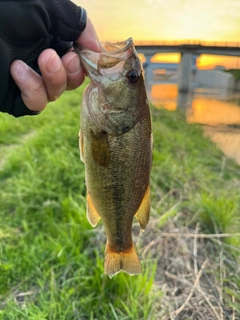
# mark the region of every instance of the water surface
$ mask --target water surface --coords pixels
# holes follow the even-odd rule
[[[150,97],[153,104],[157,107],[163,107],[171,111],[174,111],[178,108],[185,110],[186,114],[186,121],[189,123],[197,123],[203,125],[205,134],[210,137],[213,142],[229,157],[235,160],[240,165],[240,94],[235,94],[222,90],[202,88],[196,89],[192,92],[187,94],[178,93],[177,86],[176,84],[157,84],[152,86]]]

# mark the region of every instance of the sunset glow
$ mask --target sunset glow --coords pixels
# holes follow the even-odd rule
[[[191,111],[188,115],[187,120],[190,123],[197,123],[210,125],[212,126],[222,124],[220,125],[235,124],[240,124],[240,112],[239,107],[232,103],[213,99],[209,99],[201,97],[202,98],[197,98],[193,100]]]
[[[166,109],[170,111],[174,111],[177,109],[177,105],[176,98],[177,100],[178,91],[177,86],[173,84],[174,85],[169,84],[165,84],[160,86],[156,85],[152,86],[151,94],[151,98],[152,102],[157,108],[162,108],[164,105],[164,109]]]
[[[194,0],[171,0],[167,1],[161,0],[122,0],[121,2],[105,0],[100,1],[96,0],[74,0],[75,3],[84,7],[87,11],[96,28],[101,41],[107,41],[124,40],[131,36],[135,41],[140,40],[153,40],[157,41],[168,40],[188,40],[211,41],[229,41],[240,42],[240,0],[231,0],[227,1],[223,0],[204,0],[200,1]],[[220,57],[216,58],[212,56],[208,57],[205,56],[200,58],[199,67],[201,68],[218,64],[233,67],[239,67],[240,63],[240,58],[226,58]]]

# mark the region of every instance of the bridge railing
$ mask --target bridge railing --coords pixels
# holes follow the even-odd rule
[[[159,40],[161,41],[149,40],[141,40],[139,41],[137,40],[133,42],[135,46],[173,46],[190,45],[203,46],[210,47],[208,46],[215,47],[232,47],[239,48],[240,46],[240,42],[236,42],[230,41],[232,42],[226,41],[211,41],[191,40],[183,40],[169,41]]]

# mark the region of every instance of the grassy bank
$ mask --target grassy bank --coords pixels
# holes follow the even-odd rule
[[[239,219],[240,197],[239,193],[240,179],[239,167],[232,161],[228,160],[203,134],[201,128],[195,125],[186,125],[183,114],[179,112],[171,113],[164,110],[152,109],[154,134],[154,163],[152,173],[152,219],[146,232],[142,235],[136,223],[134,227],[134,238],[142,258],[143,274],[134,278],[121,273],[112,279],[103,274],[103,261],[105,242],[105,236],[101,224],[93,230],[90,226],[85,215],[85,189],[83,165],[79,159],[78,141],[79,119],[79,108],[82,92],[81,88],[76,91],[67,93],[58,101],[49,105],[40,116],[17,119],[0,114],[0,222],[0,319],[6,320],[21,319],[35,320],[109,319],[159,319],[165,294],[163,288],[157,285],[162,268],[158,260],[164,258],[156,246],[149,247],[161,233],[165,232],[167,227],[177,222],[177,229],[187,227],[195,229],[197,224],[201,232],[210,234],[239,232]],[[240,241],[238,235],[225,237],[222,242],[222,254],[233,262],[231,272],[229,267],[226,271],[223,300],[229,314],[240,308],[237,293],[240,289],[239,280],[235,280],[235,289],[231,284],[235,278],[239,279],[237,272],[233,267],[238,258]],[[216,256],[216,248],[211,245],[209,255]]]
[[[152,109],[154,132],[154,163],[152,173],[152,199],[154,216],[159,218],[154,219],[149,231],[146,236],[150,242],[149,250],[145,249],[145,252],[153,254],[158,261],[155,282],[158,288],[164,291],[164,297],[158,313],[159,319],[183,319],[239,319],[240,311],[240,272],[239,268],[240,258],[240,168],[235,162],[227,158],[209,139],[205,137],[201,126],[185,124],[185,115],[180,111],[174,112]]]

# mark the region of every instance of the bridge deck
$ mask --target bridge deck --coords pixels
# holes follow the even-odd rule
[[[191,41],[171,41],[173,42],[167,41],[135,41],[134,43],[137,51],[146,55],[153,55],[157,53],[190,53],[198,55],[204,54],[208,54],[228,56],[240,56],[240,42],[223,42]]]
[[[135,46],[143,47],[146,46],[151,46],[174,47],[180,46],[181,47],[203,47],[232,48],[240,48],[240,42],[232,42],[224,41],[220,42],[216,41],[210,41],[190,40],[169,41],[153,41],[143,40],[141,41],[134,41]]]

